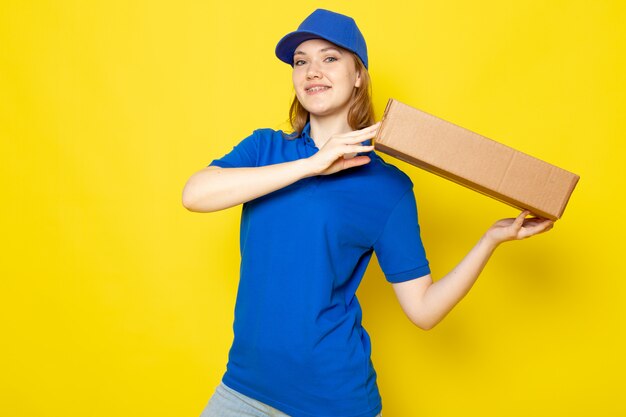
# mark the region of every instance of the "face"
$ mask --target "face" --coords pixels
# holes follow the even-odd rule
[[[292,77],[294,88],[298,99],[302,105],[311,115],[326,116],[345,113],[347,118],[347,113],[350,106],[354,88],[360,86],[362,80],[356,70],[356,66],[352,53],[325,40],[319,39],[312,39],[302,43],[295,49]]]

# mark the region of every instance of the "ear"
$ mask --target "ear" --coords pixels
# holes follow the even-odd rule
[[[357,88],[359,88],[361,85],[361,73],[362,72],[358,71],[356,73],[356,78],[354,87]]]

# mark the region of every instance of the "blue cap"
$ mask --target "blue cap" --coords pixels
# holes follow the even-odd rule
[[[366,68],[368,67],[367,47],[363,36],[356,24],[354,20],[350,17],[324,9],[317,9],[304,20],[300,25],[297,30],[286,35],[278,42],[275,52],[277,57],[282,61],[293,66],[293,55],[298,45],[307,40],[314,39],[324,39],[343,48],[355,53],[361,60]]]

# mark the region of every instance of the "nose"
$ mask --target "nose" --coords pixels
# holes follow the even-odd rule
[[[316,63],[312,62],[310,64],[307,69],[306,76],[307,80],[309,80],[317,78],[317,79],[321,78],[321,73]]]

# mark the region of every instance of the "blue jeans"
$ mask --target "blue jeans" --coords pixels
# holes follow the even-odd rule
[[[288,415],[270,406],[242,394],[220,382],[200,417],[289,417]],[[375,417],[382,417],[382,413],[380,413]]]

